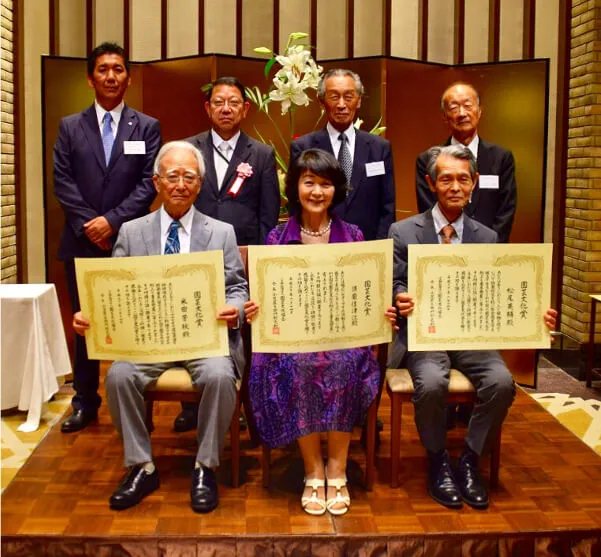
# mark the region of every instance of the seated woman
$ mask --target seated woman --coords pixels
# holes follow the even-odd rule
[[[298,440],[304,463],[305,475],[305,489],[301,500],[303,508],[308,514],[321,515],[327,511],[340,516],[348,511],[350,503],[345,474],[351,433],[355,424],[360,423],[378,392],[380,372],[371,347],[293,354],[253,354],[249,380],[250,399],[258,430],[264,442],[272,448]],[[331,154],[319,149],[310,149],[301,153],[297,160],[292,162],[287,175],[286,188],[291,218],[271,231],[267,237],[266,244],[306,244],[356,242],[365,239],[356,225],[349,224],[332,215],[333,206],[345,200],[346,178],[336,159]],[[328,458],[325,470],[320,448],[320,432],[327,432]],[[258,314],[259,306],[252,300],[244,304],[248,323]],[[391,305],[385,315],[395,327],[396,311]]]

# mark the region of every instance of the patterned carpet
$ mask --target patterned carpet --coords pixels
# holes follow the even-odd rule
[[[54,399],[45,405],[38,430],[28,433],[17,431],[18,426],[25,422],[26,412],[20,412],[2,417],[0,434],[1,478],[1,492],[7,486],[30,455],[49,430],[63,415],[69,407],[72,396],[72,391],[68,387],[64,393],[62,388]]]
[[[599,454],[601,455],[601,402],[593,399],[586,400],[566,394],[552,393],[530,393],[531,397],[535,399],[563,425]]]

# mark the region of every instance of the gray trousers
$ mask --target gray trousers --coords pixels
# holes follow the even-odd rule
[[[434,352],[410,352],[407,356],[407,365],[414,384],[415,392],[413,399],[415,411],[415,421],[422,443],[429,452],[437,452],[445,448],[447,431],[446,424],[447,397],[451,367],[457,369],[469,378],[477,391],[477,400],[469,423],[465,441],[470,448],[480,455],[487,450],[502,424],[513,401],[515,394],[515,385],[512,377],[500,355],[495,351],[436,351]]]
[[[126,361],[115,361],[110,367],[105,382],[108,404],[113,422],[123,440],[125,467],[152,461],[150,433],[146,429],[145,418],[146,408],[143,393],[150,384],[156,381],[161,374],[171,367],[182,366],[188,370],[195,388],[202,391],[199,407],[197,432],[198,446],[196,460],[206,467],[216,467],[219,463],[219,458],[232,417],[236,398],[236,373],[232,358],[228,356],[155,364],[136,364]]]

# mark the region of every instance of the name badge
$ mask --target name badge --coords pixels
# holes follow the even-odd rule
[[[124,155],[142,155],[146,154],[146,149],[144,141],[124,141],[123,143]]]
[[[370,177],[380,175],[384,175],[385,171],[384,162],[382,161],[376,161],[374,162],[370,162],[365,164],[366,173],[367,177]]]
[[[479,175],[479,189],[499,189],[499,179],[498,175]]]

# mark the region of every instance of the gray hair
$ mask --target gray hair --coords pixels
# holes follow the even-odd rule
[[[337,68],[329,70],[324,74],[322,76],[319,82],[317,90],[317,94],[320,100],[324,101],[326,88],[325,81],[331,77],[351,77],[355,82],[356,91],[359,97],[363,97],[365,91],[361,80],[358,74],[348,69]]]
[[[462,145],[450,145],[446,146],[436,146],[431,148],[427,151],[428,161],[426,169],[428,175],[433,182],[436,182],[437,176],[436,164],[439,157],[444,155],[452,157],[456,159],[467,160],[469,164],[471,178],[473,182],[477,171],[477,165],[475,157],[470,150]]]
[[[187,141],[183,141],[172,141],[164,144],[160,149],[154,161],[153,172],[154,175],[159,175],[160,171],[160,164],[164,156],[173,149],[180,149],[187,150],[194,154],[197,161],[198,169],[198,173],[201,179],[204,178],[205,172],[205,166],[202,153],[193,145]]]
[[[480,97],[478,92],[474,86],[466,82],[458,81],[448,86],[443,92],[440,99],[441,111],[444,112],[445,108],[444,100],[445,96],[449,90],[455,87],[460,85],[468,87],[472,89],[475,95],[478,106],[480,103]]]

